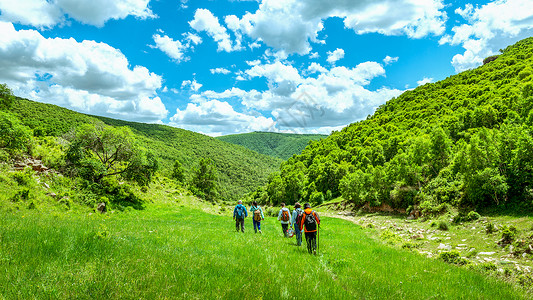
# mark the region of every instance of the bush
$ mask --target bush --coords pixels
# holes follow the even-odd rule
[[[490,222],[485,226],[485,230],[487,234],[491,234],[497,232],[498,230],[498,228],[491,222]]]
[[[449,251],[441,252],[437,258],[441,259],[446,262],[451,264],[462,265],[466,265],[470,263],[467,259],[461,257],[459,252],[455,250],[451,250],[453,251]]]
[[[438,226],[437,228],[442,231],[447,231],[449,230],[449,226],[448,222],[444,221],[445,220],[441,220],[438,222]]]
[[[517,230],[515,226],[511,225],[507,226],[508,225],[504,225],[502,228],[501,233],[501,239],[499,242],[500,245],[507,245],[512,243],[515,239],[517,235]]]
[[[324,201],[324,196],[322,192],[321,192],[316,191],[311,194],[310,201],[314,206],[319,205],[323,203]]]
[[[474,211],[470,211],[468,214],[462,213],[460,213],[454,217],[453,221],[454,223],[469,222],[477,220],[481,217],[478,213]]]

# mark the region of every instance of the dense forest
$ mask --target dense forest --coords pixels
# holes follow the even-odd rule
[[[268,175],[278,168],[282,160],[258,153],[237,145],[230,144],[204,135],[164,125],[129,122],[81,114],[53,105],[41,103],[15,97],[4,83],[1,87],[0,136],[0,161],[10,164],[31,159],[39,159],[47,167],[59,172],[72,180],[66,183],[79,192],[71,197],[88,204],[104,200],[111,202],[115,200],[124,204],[136,201],[133,193],[130,193],[130,185],[146,186],[155,174],[170,178],[190,190],[196,195],[209,200],[235,199],[254,190],[267,182]],[[19,197],[17,193],[27,193],[28,188],[22,186],[11,189],[6,197],[10,199]]]
[[[310,141],[317,140],[327,137],[326,135],[312,134],[293,134],[285,133],[263,132],[251,132],[253,133],[236,134],[217,137],[217,139],[242,146],[260,153],[286,160],[293,156],[295,154],[300,154]]]
[[[265,189],[255,192],[254,197],[276,204],[282,201],[309,201],[317,203],[339,196],[360,206],[366,203],[372,206],[387,204],[395,208],[411,209],[417,205],[425,214],[435,214],[456,206],[466,210],[501,207],[531,210],[533,202],[533,92],[533,38],[528,38],[502,50],[500,55],[486,59],[484,65],[447,78],[439,82],[426,84],[390,100],[365,120],[350,125],[325,139],[311,143],[300,155],[291,158],[282,165],[279,172],[271,175]]]

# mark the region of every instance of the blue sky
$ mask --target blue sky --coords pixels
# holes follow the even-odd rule
[[[533,0],[472,1],[408,0],[250,0],[195,1],[191,0],[0,0],[0,82],[6,82],[17,96],[54,104],[85,113],[134,121],[166,124],[214,136],[255,131],[310,133],[329,133],[366,117],[387,100],[419,85],[440,80],[462,71],[479,66],[484,58],[519,40],[533,35]]]

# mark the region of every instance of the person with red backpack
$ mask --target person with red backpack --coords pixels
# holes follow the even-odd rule
[[[300,222],[304,212],[299,203],[298,202],[294,204],[294,209],[292,213],[291,223],[293,224],[294,234],[295,232],[296,238],[297,246],[301,246],[302,242],[302,233],[299,227]]]
[[[255,234],[259,231],[260,235],[262,233],[261,228],[261,221],[264,220],[264,215],[261,207],[259,206],[258,205],[257,201],[253,201],[253,203],[250,209],[250,211],[253,217],[253,222]]]
[[[299,225],[300,231],[305,228],[305,234],[307,245],[308,253],[316,255],[317,247],[317,236],[320,223],[320,219],[318,215],[315,211],[311,209],[310,203],[304,203],[304,212],[303,216],[300,221]]]
[[[282,226],[282,230],[284,235],[284,237],[288,238],[288,229],[291,222],[290,217],[290,211],[286,206],[285,208],[285,203],[281,203],[281,208],[278,215],[278,222],[279,220]]]

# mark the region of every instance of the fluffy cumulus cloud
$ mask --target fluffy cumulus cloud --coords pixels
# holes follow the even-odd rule
[[[81,112],[137,121],[158,122],[167,116],[167,110],[155,92],[162,86],[162,78],[141,66],[130,67],[127,58],[118,50],[106,44],[89,41],[78,42],[73,39],[45,38],[38,32],[33,30],[16,30],[11,23],[0,22],[0,64],[2,68],[0,75],[0,82],[5,82],[13,89],[15,94],[42,102],[52,103]]]
[[[154,34],[152,38],[154,39],[155,45],[150,45],[150,47],[159,49],[173,60],[178,63],[186,61],[190,58],[185,54],[194,48],[194,45],[199,45],[203,40],[198,36],[194,34],[190,33],[185,33],[183,42],[178,40],[174,40],[170,37],[166,35],[160,35],[165,33],[159,29],[159,33]]]
[[[209,10],[205,9],[197,9],[194,16],[193,20],[189,22],[189,25],[198,32],[205,32],[217,42],[218,46],[218,51],[232,52],[232,51],[241,49],[238,44],[234,45],[229,34],[228,33],[226,28],[219,23],[219,19],[212,14]]]
[[[150,9],[149,4],[150,0],[116,0],[112,1],[104,0],[57,0],[53,1],[41,0],[0,0],[0,20],[34,26],[41,28],[50,28],[58,24],[65,22],[67,16],[83,23],[102,27],[109,19],[123,19],[130,15],[139,18],[143,19],[156,17]]]
[[[173,120],[179,120],[178,124],[184,124],[186,120],[192,120],[193,116],[199,120],[213,120],[211,125],[215,126],[215,120],[229,123],[216,123],[222,126],[233,124],[238,132],[249,131],[249,127],[244,126],[242,120],[254,120],[254,130],[296,132],[301,133],[306,132],[329,133],[353,122],[363,119],[374,112],[377,107],[391,98],[399,95],[402,91],[385,87],[372,90],[368,86],[374,78],[385,75],[385,70],[382,65],[376,62],[364,62],[353,68],[339,66],[328,69],[313,62],[303,73],[309,72],[318,75],[311,77],[306,76],[290,65],[279,62],[255,65],[244,72],[246,79],[264,79],[269,87],[263,91],[232,88],[222,92],[206,91],[191,96],[192,103],[185,110],[178,110]],[[237,113],[229,103],[235,103],[245,112]],[[232,117],[223,118],[222,110]],[[221,129],[206,133],[217,134]],[[264,119],[265,113],[272,116]]]
[[[412,38],[420,38],[431,34],[440,35],[445,31],[445,22],[447,18],[442,0],[399,0],[395,1],[381,0],[350,1],[342,0],[263,0],[255,13],[248,13],[239,19],[235,16],[227,17],[231,22],[233,30],[242,32],[253,39],[261,41],[273,48],[284,50],[288,53],[308,54],[311,48],[310,42],[323,43],[318,37],[319,32],[323,29],[323,20],[333,17],[337,17],[342,19],[346,28],[353,30],[358,34],[372,33],[376,32],[387,35],[406,35]]]
[[[329,51],[326,53],[328,54],[327,61],[331,64],[336,64],[334,63],[343,58],[344,58],[345,53],[343,49],[337,48],[337,49],[331,52]]]
[[[263,116],[255,116],[248,114],[237,112],[228,102],[216,100],[207,100],[199,103],[189,103],[184,110],[177,109],[176,114],[170,118],[170,124],[174,126],[214,136],[225,134],[268,130],[274,126],[274,122],[272,118],[267,118]]]
[[[417,81],[417,83],[419,86],[429,83],[433,82],[434,79],[432,78],[425,77],[421,80]]]
[[[463,54],[458,54],[453,57],[452,63],[457,72],[479,66],[485,57],[497,53],[498,50],[521,39],[525,38],[533,34],[533,12],[531,0],[498,0],[482,6],[476,7],[468,3],[464,8],[460,8],[454,11],[465,19],[467,23],[452,28],[453,34],[444,36],[440,41],[441,44],[461,45],[465,50]]]
[[[210,69],[211,74],[223,74],[225,75],[231,73],[231,71],[225,68],[213,68],[215,69]]]

